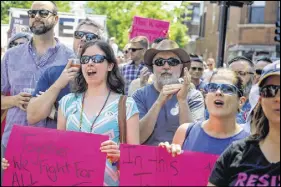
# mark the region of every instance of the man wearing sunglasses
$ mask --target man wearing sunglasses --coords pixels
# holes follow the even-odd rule
[[[198,55],[194,54],[190,54],[191,62],[190,70],[189,70],[191,77],[192,82],[195,86],[197,90],[203,90],[205,85],[205,84],[202,79],[202,78],[204,71],[204,66],[203,62],[199,57]]]
[[[204,119],[204,101],[201,93],[192,87],[191,78],[188,71],[188,67],[190,62],[190,58],[186,51],[180,48],[176,42],[169,40],[164,40],[158,44],[155,49],[150,49],[145,53],[144,60],[149,69],[154,72],[155,78],[153,84],[150,84],[136,91],[133,95],[133,97],[137,105],[140,112],[140,140],[142,144],[158,146],[157,145],[161,142],[169,141],[170,144],[174,135],[178,127],[182,124]]]
[[[49,1],[34,1],[30,9],[27,13],[29,17],[29,25],[30,29],[33,34],[32,39],[28,42],[8,50],[3,58],[1,62],[1,109],[8,109],[5,128],[2,139],[2,144],[3,152],[6,148],[13,125],[16,124],[27,126],[28,124],[27,120],[26,107],[28,105],[32,95],[23,91],[26,88],[30,88],[34,77],[40,77],[47,68],[60,65],[65,65],[70,57],[73,56],[73,52],[64,45],[60,43],[58,39],[54,37],[54,28],[58,21],[57,8],[56,3]],[[45,126],[41,123],[35,126]],[[40,112],[41,106],[36,109]],[[6,95],[10,92],[10,96]]]
[[[45,123],[45,127],[50,128],[56,128],[57,113],[58,105],[58,101],[64,96],[70,93],[70,81],[74,80],[80,68],[72,66],[72,62],[70,59],[67,65],[52,67],[46,70],[42,77],[41,77],[33,94],[34,98],[32,98],[29,105],[27,109],[27,118],[28,122],[32,125],[38,123]],[[101,38],[102,30],[101,26],[94,21],[87,18],[79,23],[74,33],[73,50],[75,53],[77,58],[84,44],[88,41],[97,40]],[[37,109],[40,108],[40,111]]]
[[[138,36],[130,40],[130,45],[128,49],[129,54],[131,59],[131,62],[122,66],[120,70],[120,71],[123,76],[125,80],[125,93],[127,96],[128,92],[129,86],[133,80],[134,80],[140,77],[141,71],[144,67],[144,55],[146,51],[148,48],[148,40],[146,37],[142,36]],[[143,72],[146,73],[148,72]]]
[[[260,58],[256,60],[255,67],[255,79],[254,81],[256,85],[259,81],[260,77],[262,73],[263,68],[268,65],[271,64],[272,64],[272,62],[270,58],[266,57],[260,57]]]

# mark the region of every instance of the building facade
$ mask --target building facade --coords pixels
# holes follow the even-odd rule
[[[280,1],[256,1],[250,6],[245,5],[241,8],[232,6],[229,8],[225,49],[225,61],[226,61],[235,56],[242,55],[254,60],[259,56],[264,55],[271,57],[280,57],[280,46],[278,52],[276,45],[278,44],[274,41],[275,31],[275,22],[280,19]],[[196,52],[194,53],[203,55],[204,59],[211,57],[217,58],[219,30],[219,14],[220,12],[218,4],[212,3],[209,1],[204,2],[203,11],[200,17],[200,29],[199,36],[195,43]]]

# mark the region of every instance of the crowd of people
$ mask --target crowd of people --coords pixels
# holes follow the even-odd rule
[[[31,35],[20,33],[10,38],[9,47],[1,61],[1,110],[7,110],[6,123],[1,142],[2,170],[9,168],[9,163],[4,156],[12,129],[14,125],[31,126],[106,135],[111,139],[101,144],[101,151],[107,154],[104,185],[118,186],[119,182],[118,164],[120,157],[119,144],[124,143],[136,145],[162,146],[175,156],[186,150],[220,155],[209,179],[209,186],[258,186],[280,186],[280,61],[272,62],[267,56],[254,61],[240,55],[225,63],[226,67],[215,69],[215,59],[209,58],[205,61],[198,55],[189,53],[169,38],[158,38],[151,45],[145,36],[133,37],[123,49],[125,63],[120,64],[118,57],[118,48],[113,37],[107,42],[103,37],[103,28],[94,21],[87,18],[79,23],[73,34],[73,50],[69,49],[54,36],[54,27],[58,22],[58,10],[56,4],[50,1],[35,1],[28,12]],[[119,114],[125,108],[125,139],[120,129]],[[119,108],[122,98],[126,107]]]

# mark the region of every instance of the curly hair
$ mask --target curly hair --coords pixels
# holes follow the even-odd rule
[[[114,64],[112,71],[109,71],[107,77],[107,85],[111,91],[115,92],[119,94],[125,94],[125,85],[124,80],[120,73],[115,56],[113,50],[110,45],[106,42],[98,40],[96,41],[90,41],[86,43],[83,47],[81,51],[81,56],[83,56],[83,55],[88,48],[92,46],[96,46],[102,50],[104,52],[107,59],[108,63]],[[81,67],[80,69],[72,87],[72,91],[77,94],[79,93],[83,93],[87,90],[88,86],[88,85],[83,75]]]

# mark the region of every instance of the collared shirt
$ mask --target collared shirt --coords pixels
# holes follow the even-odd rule
[[[176,132],[180,125],[179,116],[179,111],[180,113],[178,101],[175,94],[171,99],[167,101],[160,111],[156,122],[154,131],[148,139],[144,144],[149,145],[158,146],[160,142],[166,142],[172,143],[172,140]],[[139,114],[140,120],[147,114],[159,96],[160,93],[156,90],[153,84],[151,84],[137,90],[132,96],[136,103],[138,107],[140,113]],[[204,112],[205,108],[204,103],[204,98],[200,91],[195,89],[191,89],[187,97],[186,101],[189,107],[194,121],[204,121]]]
[[[122,66],[121,71],[121,75],[123,75],[125,82],[125,92],[126,96],[128,94],[129,86],[133,80],[137,79],[138,77],[139,79],[140,73],[141,71],[144,66],[145,66],[144,63],[142,63],[138,66],[135,65],[135,61],[134,63],[133,61],[129,63]]]
[[[11,96],[17,95],[24,90],[22,88],[29,88],[32,81],[34,81],[34,77],[39,78],[48,67],[59,65],[66,65],[68,59],[74,55],[73,51],[61,43],[57,40],[56,46],[48,49],[48,51],[43,56],[39,57],[36,52],[32,45],[32,41],[10,49],[7,51],[1,62],[1,91],[3,95],[5,95],[10,92]],[[8,141],[13,125],[16,124],[26,126],[28,125],[26,112],[17,107],[13,107],[8,110],[6,121],[6,125],[2,139],[2,143],[6,148]],[[46,119],[36,124],[36,126],[45,127],[46,123]]]

